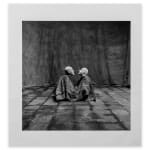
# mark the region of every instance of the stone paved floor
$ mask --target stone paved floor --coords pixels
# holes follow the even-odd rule
[[[119,88],[111,87],[107,88],[95,89],[96,97],[96,102],[70,102],[66,101],[58,103],[54,102],[51,97],[52,88],[42,87],[32,87],[30,88],[23,89],[23,120],[22,125],[23,130],[130,130],[130,90],[127,88]]]

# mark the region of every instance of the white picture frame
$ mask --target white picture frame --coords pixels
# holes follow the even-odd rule
[[[142,36],[141,31],[142,21],[141,16],[142,6],[139,4],[73,4],[10,4],[8,8],[8,12],[9,18],[8,22],[9,34],[9,146],[26,146],[37,147],[58,146],[56,147],[65,146],[91,146],[95,147],[100,146],[141,146],[141,50],[141,42]],[[22,20],[33,21],[131,21],[131,130],[123,131],[22,131]]]

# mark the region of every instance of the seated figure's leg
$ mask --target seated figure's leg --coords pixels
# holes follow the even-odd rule
[[[79,92],[78,96],[77,101],[84,101],[88,99],[89,94],[88,94],[86,89],[81,89]]]
[[[85,90],[83,90],[82,93],[82,99],[83,101],[87,100],[89,95],[87,94]]]
[[[52,92],[52,95],[51,95],[54,101],[56,101],[56,88],[55,86]]]
[[[91,100],[96,101],[96,97],[94,91],[94,86],[92,85],[90,85],[90,92]]]

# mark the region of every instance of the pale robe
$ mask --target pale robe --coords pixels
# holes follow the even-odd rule
[[[69,75],[64,75],[60,77],[58,81],[57,86],[55,92],[57,101],[58,100],[66,100],[64,99],[69,100],[72,98],[73,94],[75,91],[74,86],[71,81],[69,77],[67,76]]]
[[[78,87],[78,99],[81,99],[85,97],[83,96],[88,96],[88,98],[90,98],[94,99],[95,97],[93,85],[93,83],[90,78],[89,76],[85,75],[86,76],[82,76],[78,84],[79,84]]]

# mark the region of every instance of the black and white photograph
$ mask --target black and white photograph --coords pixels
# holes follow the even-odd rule
[[[130,130],[131,128],[130,106],[131,102],[130,95],[130,90],[132,86],[130,82],[131,75],[130,74],[130,53],[131,45],[130,41],[131,33],[131,22],[126,20],[122,21],[51,21],[31,21],[23,20],[22,23],[22,131],[35,130],[89,130],[87,131],[96,130],[104,131],[107,130]]]
[[[141,15],[141,5],[105,4],[68,4],[64,5],[50,4],[41,4],[37,5],[31,4],[10,4],[8,11],[9,17],[8,21],[9,33],[8,45],[9,49],[9,144],[12,146],[33,146],[37,147],[60,146],[95,146],[136,146],[141,145],[141,87],[141,42],[142,38],[141,29],[142,22]]]

